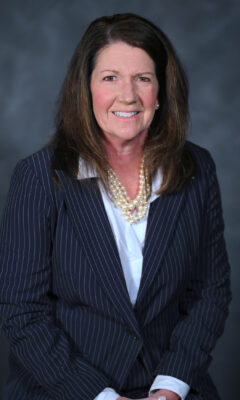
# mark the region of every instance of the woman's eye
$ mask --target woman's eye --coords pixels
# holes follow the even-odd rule
[[[102,79],[105,81],[113,81],[117,78],[114,76],[107,76]]]
[[[146,77],[143,77],[141,76],[139,77],[140,81],[146,82],[150,82],[150,78]]]

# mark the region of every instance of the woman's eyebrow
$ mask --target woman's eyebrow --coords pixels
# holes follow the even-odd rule
[[[117,74],[120,72],[116,70],[106,69],[104,70],[98,71],[101,73],[109,72]],[[140,72],[136,74],[135,75],[135,76],[146,75],[146,74],[155,75],[155,73],[153,72],[148,71],[144,72]]]
[[[100,73],[101,73],[107,72],[116,73],[116,74],[120,72],[116,70],[106,69],[105,70],[101,70]]]
[[[152,75],[156,75],[154,74],[156,73],[147,71],[145,72],[141,72],[136,74],[136,76],[144,75],[148,74]]]

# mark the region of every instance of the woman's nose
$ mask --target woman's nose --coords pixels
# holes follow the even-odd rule
[[[137,100],[137,93],[136,89],[135,84],[132,80],[127,80],[129,81],[122,82],[122,83],[119,94],[119,100],[128,104],[135,103]]]

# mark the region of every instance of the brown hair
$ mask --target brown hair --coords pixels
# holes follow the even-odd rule
[[[156,73],[159,84],[159,90],[158,99],[161,107],[155,114],[149,130],[144,149],[145,159],[145,165],[151,178],[160,166],[163,178],[159,193],[166,194],[179,190],[186,181],[194,173],[194,162],[185,145],[188,122],[188,86],[186,77],[180,62],[171,43],[164,33],[152,23],[142,17],[132,14],[117,14],[112,16],[101,17],[92,22],[83,36],[74,53],[60,94],[58,111],[56,118],[56,132],[52,141],[55,145],[55,150],[52,162],[52,173],[57,168],[76,176],[78,172],[78,160],[80,156],[89,167],[94,167],[107,188],[107,169],[108,163],[101,139],[101,132],[94,116],[90,88],[90,81],[98,53],[105,46],[111,43],[122,41],[128,44],[145,50],[155,63]]]

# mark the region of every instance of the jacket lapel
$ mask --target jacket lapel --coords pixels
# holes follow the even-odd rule
[[[156,273],[162,261],[171,240],[172,235],[176,227],[180,210],[182,206],[185,195],[185,189],[183,189],[175,194],[161,196],[151,203],[149,212],[147,229],[146,232],[145,244],[143,254],[143,263],[142,276],[137,299],[136,306],[140,303],[154,279]]]
[[[138,331],[137,323],[127,289],[118,251],[111,227],[107,216],[98,186],[95,179],[89,179],[82,181],[76,179],[70,178],[61,171],[56,171],[62,186],[62,190],[68,213],[76,233],[84,248],[86,256],[93,271],[103,290],[131,328],[135,331]]]

